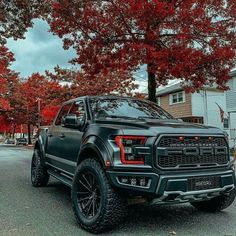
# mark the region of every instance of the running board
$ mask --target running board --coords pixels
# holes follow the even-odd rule
[[[72,186],[72,180],[69,179],[69,175],[68,178],[66,176],[62,176],[62,174],[57,173],[52,170],[48,170],[49,175],[50,175],[57,179],[66,185],[71,188]]]

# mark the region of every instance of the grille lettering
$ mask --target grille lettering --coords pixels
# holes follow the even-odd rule
[[[200,154],[201,156],[209,154],[210,155],[214,155],[214,148],[210,147],[200,147]]]

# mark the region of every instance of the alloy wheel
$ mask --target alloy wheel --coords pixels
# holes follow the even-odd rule
[[[95,217],[99,211],[101,204],[101,194],[99,188],[98,182],[94,173],[90,172],[86,172],[84,171],[79,175],[78,182],[77,200],[78,206],[80,210],[85,218],[90,219]]]

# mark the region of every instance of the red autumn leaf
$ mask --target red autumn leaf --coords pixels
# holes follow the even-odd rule
[[[14,60],[13,54],[10,52],[8,50],[5,46],[1,45],[0,46],[0,88],[0,111],[5,111],[10,110],[10,105],[9,100],[8,100],[6,95],[8,91],[8,79],[9,79],[13,76],[14,76],[12,71],[9,68],[9,67]]]
[[[43,119],[43,123],[46,124],[51,124],[55,117],[58,111],[58,109],[61,107],[58,105],[53,105],[49,104],[51,105],[46,105],[43,110],[41,114]]]
[[[236,28],[236,19],[235,1],[230,0],[226,2],[221,0],[213,1],[209,0],[199,1],[192,0],[180,1],[164,1],[160,0],[142,1],[125,0],[99,1],[87,1],[81,0],[75,1],[64,0],[55,2],[56,6],[48,16],[48,20],[51,26],[51,30],[65,40],[65,48],[72,47],[76,48],[78,55],[72,62],[79,63],[88,77],[92,79],[99,77],[105,87],[108,80],[102,80],[109,73],[122,70],[131,73],[141,65],[147,65],[148,81],[150,85],[149,98],[155,101],[155,86],[165,84],[169,80],[178,78],[187,81],[192,91],[200,88],[205,85],[215,83],[224,90],[229,79],[229,71],[235,66],[236,32],[232,29]],[[119,81],[119,76],[111,81]],[[116,86],[122,85],[118,82]],[[51,5],[55,3],[51,0]]]

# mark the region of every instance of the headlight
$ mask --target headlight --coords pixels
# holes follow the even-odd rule
[[[116,144],[117,144],[120,149],[120,154],[121,162],[124,164],[137,164],[143,165],[144,163],[145,155],[139,152],[136,152],[136,153],[132,150],[136,147],[144,147],[146,141],[146,137],[142,136],[116,136],[115,139]]]

